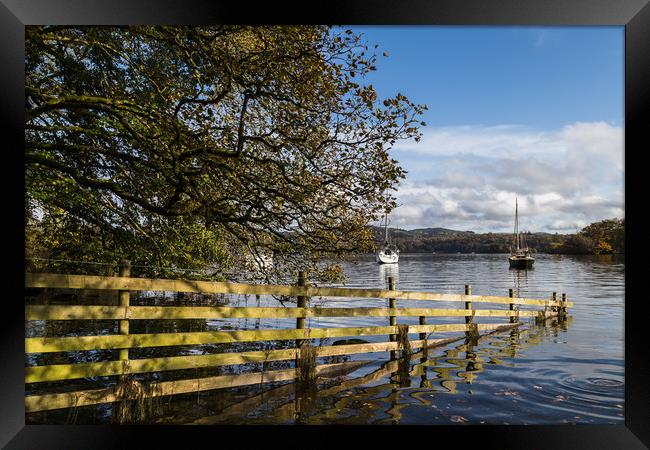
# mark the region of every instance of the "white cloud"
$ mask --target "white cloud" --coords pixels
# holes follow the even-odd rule
[[[408,141],[397,144],[394,149],[398,151],[406,151],[435,156],[472,154],[476,156],[495,157],[513,157],[518,155],[518,151],[525,149],[529,155],[544,154],[542,155],[561,154],[563,150],[563,143],[559,137],[554,137],[546,133],[515,125],[483,126],[473,126],[464,126],[429,128],[425,129],[423,137],[419,143]]]
[[[393,149],[393,154],[410,172],[397,194],[400,207],[393,212],[393,224],[407,228],[436,226],[483,231],[510,230],[514,212],[514,197],[518,197],[524,226],[532,231],[572,231],[593,221],[623,215],[623,128],[603,122],[578,122],[555,131],[539,131],[517,125],[426,128],[421,143],[403,143]]]

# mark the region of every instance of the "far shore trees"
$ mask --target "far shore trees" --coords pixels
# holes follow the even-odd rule
[[[391,236],[403,253],[429,253],[433,251],[444,253],[509,253],[512,237],[512,233],[476,233],[469,231],[458,231],[440,228],[423,229],[407,231],[403,230],[392,230]],[[613,218],[593,223],[574,234],[527,233],[526,242],[529,247],[540,253],[563,254],[621,254],[625,252],[625,234],[624,219]],[[374,228],[375,241],[380,242],[383,238],[383,230]]]
[[[583,228],[577,235],[580,239],[577,245],[572,245],[574,242],[567,243],[562,250],[566,253],[588,253],[601,254],[624,253],[625,226],[624,219],[615,219],[601,220],[591,224]]]
[[[158,267],[201,269],[211,265],[215,276],[260,264],[269,256],[274,256],[275,275],[290,273],[298,269],[311,269],[313,276],[336,278],[336,266],[316,268],[316,262],[324,257],[335,261],[346,254],[369,251],[374,243],[367,224],[395,206],[394,189],[405,173],[387,151],[397,140],[419,138],[420,115],[426,106],[415,104],[402,95],[380,100],[372,86],[362,83],[366,74],[375,68],[375,49],[353,32],[319,26],[101,27],[27,26],[26,31],[25,129],[27,253],[57,259],[110,262],[127,257],[140,266],[140,274],[171,275]]]

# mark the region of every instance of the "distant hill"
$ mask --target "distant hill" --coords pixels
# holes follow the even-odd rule
[[[461,231],[443,228],[422,228],[420,229],[409,230],[409,233],[416,235],[443,235],[476,234],[472,231]]]
[[[403,253],[429,253],[433,252],[444,253],[509,253],[513,235],[509,233],[477,233],[470,231],[463,231],[440,228],[425,228],[427,229],[407,230],[396,229],[388,231],[390,238]],[[525,234],[527,244],[538,251],[545,251],[551,247],[551,243],[556,241],[561,244],[565,236],[544,234]],[[383,230],[377,228],[375,232],[376,241],[379,245],[383,240]]]
[[[512,240],[512,233],[476,233],[472,231],[461,231],[437,227],[408,230],[397,228],[389,228],[389,238],[404,253],[429,253],[433,252],[446,253],[509,253]],[[611,219],[589,225],[577,234],[564,234],[541,232],[533,233],[529,232],[523,233],[526,243],[534,252],[546,253],[623,253],[624,231],[624,221],[620,219]],[[384,228],[375,226],[371,226],[376,243],[380,246],[384,238]]]
[[[454,253],[458,252],[465,253],[477,252],[490,253],[499,253],[509,251],[510,235],[499,236],[494,234],[484,235],[469,231],[456,230],[439,227],[424,228],[409,230],[389,227],[389,236],[391,241],[395,243],[403,253],[418,253],[443,252]],[[384,228],[375,226],[371,226],[377,245],[382,244],[384,237]],[[482,241],[489,240],[483,245],[477,245],[477,240]]]
[[[410,230],[406,230],[399,228],[393,228],[389,227],[388,229],[391,237],[396,235],[411,236],[424,236],[447,235],[452,235],[475,234],[473,231],[461,231],[438,227],[434,228],[423,228]],[[383,237],[384,233],[384,227],[370,226],[371,229],[377,234]]]

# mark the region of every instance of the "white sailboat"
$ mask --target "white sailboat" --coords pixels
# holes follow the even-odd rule
[[[388,215],[385,215],[385,238],[384,242],[383,247],[379,249],[376,255],[376,262],[380,264],[394,264],[398,263],[399,257],[399,250],[396,246],[389,243],[387,225],[388,227]]]

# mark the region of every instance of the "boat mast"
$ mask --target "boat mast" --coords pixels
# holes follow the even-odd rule
[[[518,206],[517,197],[516,200],[516,211],[515,215],[514,234],[515,248],[515,252],[518,253],[520,249],[520,239],[519,235],[518,216]]]
[[[388,235],[387,231],[388,219],[387,214],[385,214],[385,245],[389,244],[388,243]]]
[[[520,251],[521,249],[521,239],[519,227],[518,214],[518,200],[516,197],[516,213],[517,233],[517,250]]]

